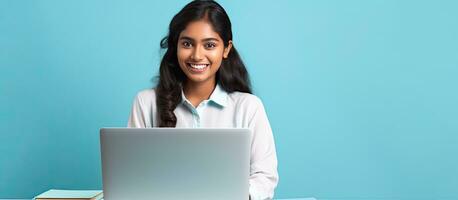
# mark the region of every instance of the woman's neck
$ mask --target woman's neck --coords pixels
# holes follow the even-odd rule
[[[203,101],[209,99],[216,86],[215,81],[209,81],[201,83],[191,82],[192,81],[187,81],[184,85],[184,89],[183,89],[185,96],[191,103],[194,107],[196,107]]]

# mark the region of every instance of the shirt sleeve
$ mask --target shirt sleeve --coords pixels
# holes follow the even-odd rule
[[[263,105],[260,99],[256,97],[256,104],[253,116],[249,122],[249,127],[253,133],[252,137],[250,166],[250,175],[249,182],[250,186],[249,191],[251,200],[263,200],[272,199],[274,195],[274,191],[278,183],[277,160],[276,152],[272,130],[270,125]]]
[[[131,111],[128,122],[127,127],[132,128],[144,128],[146,127],[146,123],[145,117],[146,119],[144,107],[140,94],[139,95],[138,93],[133,102]]]

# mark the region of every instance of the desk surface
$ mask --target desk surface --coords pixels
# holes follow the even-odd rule
[[[318,200],[318,199],[312,198],[290,198],[286,199],[273,199],[276,200]],[[0,199],[1,200],[34,200],[32,199]],[[319,199],[320,200],[333,200],[331,199]],[[338,199],[341,200],[343,199]]]
[[[291,198],[287,199],[274,199],[277,200],[317,200],[319,199],[309,198]],[[34,200],[32,199],[0,199],[1,200]],[[323,200],[325,199],[320,199]]]

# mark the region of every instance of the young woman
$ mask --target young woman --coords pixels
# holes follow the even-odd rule
[[[161,42],[161,47],[166,50],[161,62],[158,83],[155,88],[139,92],[134,101],[128,124],[129,127],[143,128],[154,127],[190,127],[223,128],[250,128],[253,134],[251,146],[249,190],[251,199],[271,199],[278,182],[277,163],[276,153],[272,131],[261,100],[252,94],[247,71],[233,44],[232,37],[231,23],[225,10],[217,3],[213,1],[193,1],[185,6],[179,13],[174,16],[169,26],[169,33]]]

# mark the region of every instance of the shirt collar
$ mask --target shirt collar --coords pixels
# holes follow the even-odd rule
[[[212,101],[217,104],[223,107],[227,106],[227,101],[228,93],[222,88],[221,88],[219,84],[217,84],[214,90],[209,99],[211,101]]]
[[[211,101],[223,107],[227,106],[227,100],[228,94],[223,88],[222,89],[218,83],[208,100],[209,101]],[[182,103],[187,102],[189,103],[184,94],[184,92],[182,89]]]

